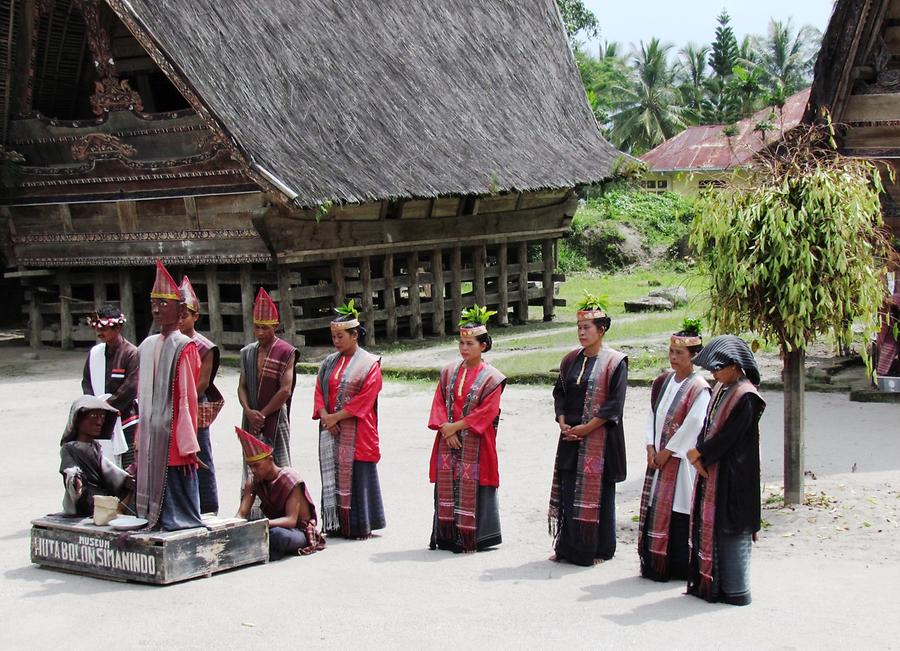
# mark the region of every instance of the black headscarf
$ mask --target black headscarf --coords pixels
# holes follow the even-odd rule
[[[717,371],[725,367],[735,364],[739,366],[754,385],[758,386],[760,382],[760,373],[751,349],[741,338],[733,335],[722,335],[714,338],[694,358],[693,363],[709,371]]]
[[[101,434],[97,439],[111,439],[116,422],[117,417],[119,412],[105,401],[97,397],[90,395],[83,395],[74,401],[71,406],[68,421],[61,440],[60,445],[76,440],[77,436],[77,422],[79,414],[84,411],[97,410],[103,410],[107,412]]]

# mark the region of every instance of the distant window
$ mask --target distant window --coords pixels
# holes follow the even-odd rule
[[[667,180],[642,180],[639,184],[641,188],[651,193],[658,194],[666,191],[667,187]]]
[[[667,180],[660,180],[659,182],[658,180],[657,188],[660,189],[666,189],[667,187]]]
[[[719,179],[706,179],[698,182],[698,186],[700,189],[719,188],[724,187],[725,183]]]

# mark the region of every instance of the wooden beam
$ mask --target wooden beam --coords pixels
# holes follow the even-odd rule
[[[451,315],[451,323],[455,325],[459,321],[462,309],[462,259],[460,246],[456,246],[452,249],[451,260],[451,286],[450,290],[452,310]]]
[[[372,346],[376,344],[375,323],[375,312],[373,298],[374,290],[372,281],[371,256],[363,256],[360,260],[360,278],[362,286],[362,304],[364,324],[367,330],[366,339],[366,346]]]
[[[298,345],[293,303],[293,296],[288,265],[277,265],[277,278],[279,297],[279,305],[281,322],[284,328],[284,335],[286,340],[293,345]]]
[[[207,295],[207,304],[210,335],[214,343],[221,345],[224,331],[221,310],[220,295],[220,288],[218,278],[216,265],[206,265],[205,272]]]
[[[332,261],[331,267],[332,281],[334,287],[333,294],[334,305],[338,306],[344,303],[346,291],[345,276],[345,272],[343,258],[339,257]]]
[[[73,327],[71,310],[72,296],[72,291],[71,284],[67,276],[67,270],[63,268],[59,274],[59,286],[60,308],[59,312],[60,324],[60,347],[65,350],[74,348],[72,332]]]
[[[893,94],[870,94],[866,95],[853,95],[848,98],[844,117],[844,121],[848,123],[861,122],[880,122],[895,120],[900,120],[900,96]]]
[[[419,282],[419,257],[417,252],[413,252],[407,257],[408,277],[407,285],[410,310],[410,336],[414,339],[419,339],[423,338],[422,318]]]
[[[104,278],[105,271],[98,268],[93,271],[94,278],[93,281],[93,291],[94,309],[99,310],[107,301],[107,297],[106,286]]]
[[[486,248],[483,243],[473,248],[473,266],[474,272],[473,291],[476,303],[480,306],[484,306],[486,293],[485,282]]]
[[[386,335],[388,343],[393,343],[397,341],[397,311],[395,291],[394,264],[394,259],[392,254],[388,254],[384,256],[383,265],[383,277],[385,286],[384,293],[384,307],[387,312],[386,331]]]
[[[123,330],[123,336],[128,340],[137,345],[139,342],[137,338],[137,332],[135,320],[135,313],[134,292],[132,276],[132,269],[126,268],[119,268],[119,275],[120,303],[120,309],[127,319]]]
[[[432,285],[432,334],[443,337],[446,333],[445,325],[445,307],[444,294],[445,286],[443,268],[443,260],[442,249],[437,248],[432,251],[431,261]]]
[[[500,297],[498,305],[498,324],[505,327],[509,325],[508,270],[508,245],[505,243],[501,243],[498,248],[498,265],[499,269],[498,282],[498,292]]]
[[[250,342],[254,341],[254,327],[252,314],[253,310],[254,296],[254,285],[251,276],[251,269],[249,264],[243,264],[239,266],[240,272],[241,301],[242,307],[242,319],[245,341]]]
[[[555,268],[555,261],[553,253],[553,240],[542,240],[543,279],[542,283],[544,291],[543,318],[544,321],[552,321],[554,313],[554,289],[553,272]]]
[[[29,340],[30,346],[34,349],[40,348],[42,343],[41,338],[41,333],[43,329],[43,318],[40,305],[40,299],[38,289],[35,285],[29,286]]]
[[[519,300],[516,312],[516,317],[520,324],[527,323],[529,315],[529,308],[527,292],[528,284],[528,268],[527,259],[528,241],[523,241],[518,243],[517,250],[517,254],[519,265],[518,281],[519,289]]]

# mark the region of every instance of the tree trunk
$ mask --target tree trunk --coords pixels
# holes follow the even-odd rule
[[[783,375],[784,387],[784,504],[802,504],[804,497],[804,402],[805,380],[805,350],[788,351],[783,348],[784,370]]]

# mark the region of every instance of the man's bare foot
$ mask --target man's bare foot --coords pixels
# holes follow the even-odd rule
[[[593,562],[594,566],[599,565],[604,563],[606,559],[599,558],[595,558]]]
[[[546,559],[552,562],[561,562],[561,560],[555,553],[551,555]]]

